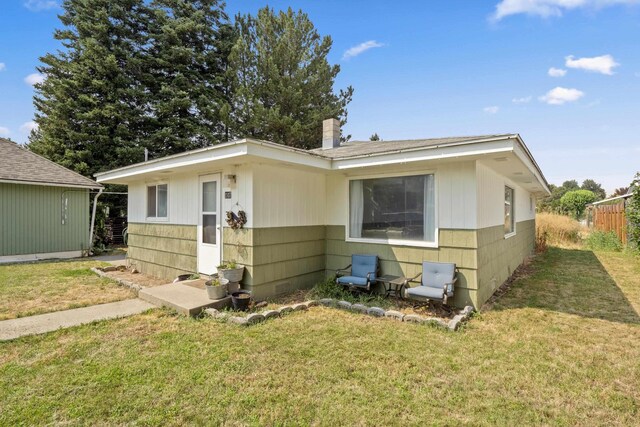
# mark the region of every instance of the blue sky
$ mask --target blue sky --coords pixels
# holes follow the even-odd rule
[[[336,88],[354,85],[355,93],[345,131],[357,139],[366,139],[375,131],[384,139],[412,138],[514,132],[521,134],[550,182],[558,184],[564,180],[594,178],[609,190],[629,184],[640,165],[640,0],[511,0],[469,1],[459,0],[391,2],[387,1],[292,0],[267,2],[277,10],[290,6],[308,13],[321,34],[332,36],[334,43],[329,60],[342,66]],[[0,135],[25,143],[33,114],[31,82],[38,79],[35,68],[40,56],[59,47],[51,35],[58,26],[59,0],[4,0],[0,19]],[[252,12],[267,4],[263,1],[229,0],[227,9],[230,14]]]

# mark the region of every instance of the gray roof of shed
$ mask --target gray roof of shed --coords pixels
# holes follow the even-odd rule
[[[0,138],[0,181],[10,181],[27,184],[38,185],[47,185],[77,187],[94,188],[102,188],[102,185],[94,181],[68,169],[30,151],[7,139]]]
[[[451,145],[470,144],[490,140],[502,138],[517,137],[517,134],[495,134],[488,135],[452,137],[408,140],[370,141],[352,141],[343,143],[338,147],[327,149],[318,148],[309,151],[314,154],[333,159],[340,159],[388,153],[409,150],[425,148],[433,148]]]

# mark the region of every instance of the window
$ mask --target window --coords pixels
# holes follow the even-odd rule
[[[349,237],[354,238],[378,240],[403,240],[429,242],[435,242],[435,204],[434,175],[409,176],[356,180],[350,180],[349,199]]]
[[[167,218],[167,206],[168,202],[167,197],[168,188],[167,184],[160,184],[147,187],[147,218]]]
[[[514,216],[515,194],[514,189],[513,189],[505,185],[505,192],[504,207],[505,211],[504,226],[505,235],[507,235],[515,232],[515,214]]]

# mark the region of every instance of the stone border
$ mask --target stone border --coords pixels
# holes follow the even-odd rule
[[[112,280],[125,287],[132,289],[137,295],[140,290],[144,289],[144,287],[140,285],[134,283],[123,279],[111,277],[105,273],[118,270],[115,266],[110,266],[108,267],[104,267],[107,271],[104,271],[96,267],[90,269],[99,276],[105,278]]]
[[[375,317],[387,318],[403,322],[408,322],[422,324],[430,324],[445,329],[455,331],[459,329],[463,322],[467,321],[475,310],[472,306],[466,306],[462,311],[447,322],[443,319],[434,317],[425,317],[413,314],[407,314],[394,310],[385,310],[379,307],[369,307],[362,304],[353,304],[347,301],[328,298],[317,300],[312,300],[301,303],[288,306],[283,306],[275,310],[266,310],[259,313],[251,313],[245,317],[233,315],[232,313],[211,308],[205,309],[204,313],[209,316],[232,324],[247,326],[262,322],[268,319],[279,317],[288,313],[296,311],[306,311],[311,307],[321,305],[327,307],[342,309]]]

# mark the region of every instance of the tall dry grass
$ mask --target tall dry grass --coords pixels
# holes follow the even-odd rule
[[[583,227],[579,222],[568,216],[550,213],[538,213],[536,216],[536,242],[543,242],[555,245],[568,246],[572,246],[581,243],[581,234],[584,232]]]

